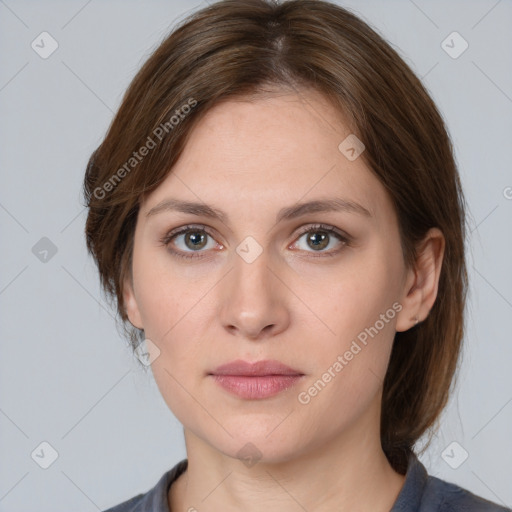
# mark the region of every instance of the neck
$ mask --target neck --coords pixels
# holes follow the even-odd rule
[[[271,462],[262,459],[249,468],[238,459],[226,456],[189,431],[185,429],[188,463],[187,471],[169,488],[169,504],[172,512],[199,511],[206,510],[210,512],[243,510],[247,512],[260,511],[271,512],[278,511],[314,510],[320,512],[336,510],[342,512],[358,510],[371,510],[375,512],[390,512],[406,478],[394,471],[382,450],[379,435],[358,437],[357,442],[349,436],[338,437],[287,459]]]

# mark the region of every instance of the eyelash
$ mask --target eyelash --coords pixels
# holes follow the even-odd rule
[[[178,236],[190,232],[202,232],[214,238],[213,234],[209,230],[205,225],[187,225],[167,233],[160,240],[160,244],[166,246],[173,255],[181,258],[188,259],[200,258],[203,251],[192,251],[188,252],[178,251],[169,248],[168,246],[173,239]],[[349,236],[338,230],[332,226],[319,223],[321,224],[308,225],[308,228],[303,230],[297,235],[297,240],[307,233],[322,231],[334,236],[342,243],[342,247],[350,245],[351,240]],[[343,248],[339,248],[339,249],[326,252],[323,251],[316,255],[312,253],[312,257],[336,256]]]

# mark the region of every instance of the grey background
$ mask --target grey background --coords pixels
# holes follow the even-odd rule
[[[186,456],[181,426],[162,400],[150,373],[145,374],[118,333],[111,313],[100,292],[96,270],[86,253],[83,232],[85,212],[81,204],[80,189],[87,158],[101,140],[134,73],[176,21],[207,2],[163,1],[0,1],[0,64],[1,154],[0,222],[3,236],[0,284],[1,330],[0,387],[0,511],[92,511],[105,509],[153,486],[165,471]],[[432,474],[456,483],[491,500],[512,506],[512,428],[512,382],[511,363],[512,273],[510,268],[512,199],[511,145],[512,127],[512,5],[509,0],[453,1],[339,1],[357,13],[390,41],[426,85],[448,123],[470,209],[471,238],[468,242],[471,290],[466,341],[459,385],[441,421],[442,426],[430,449],[420,458]],[[470,46],[457,60],[450,57],[440,44],[452,31],[458,31]],[[60,46],[48,59],[42,59],[30,46],[42,31],[48,31]],[[42,469],[30,455],[45,440],[58,452],[58,459],[47,469]],[[43,236],[50,239],[58,251],[44,263],[31,250]],[[454,440],[460,445],[448,453],[452,460],[460,460],[462,446],[470,456],[456,470],[449,466],[442,453]]]

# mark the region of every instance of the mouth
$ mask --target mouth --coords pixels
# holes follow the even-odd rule
[[[279,362],[274,360],[267,360],[250,363],[241,360],[237,360],[227,364],[221,365],[207,375],[212,377],[217,384],[227,391],[241,398],[248,399],[259,399],[268,398],[277,394],[295,385],[304,377],[303,373]]]

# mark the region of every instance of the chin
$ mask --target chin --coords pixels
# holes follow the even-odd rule
[[[272,463],[280,463],[292,459],[297,453],[297,448],[301,444],[299,440],[290,431],[284,428],[278,433],[280,427],[276,428],[279,423],[274,420],[270,429],[266,423],[262,424],[253,423],[244,425],[240,424],[236,430],[226,423],[225,427],[234,437],[230,437],[223,431],[222,438],[207,436],[208,443],[218,451],[231,458],[238,459],[249,467],[259,462]]]

